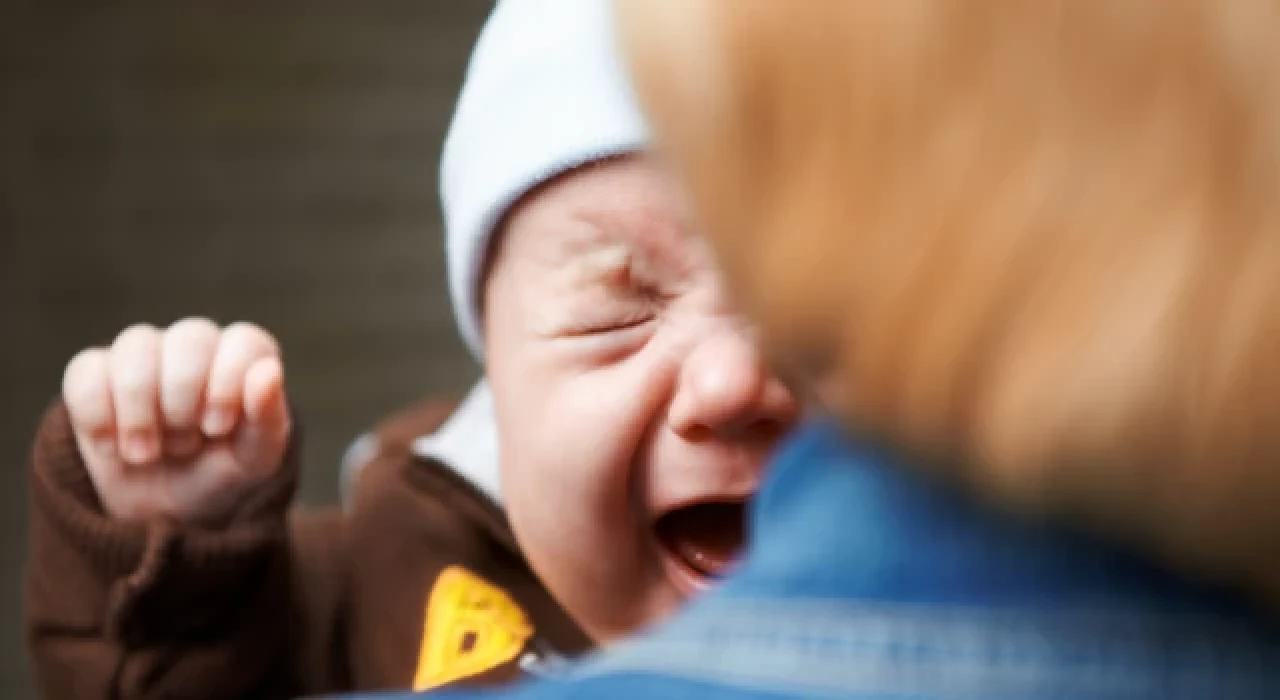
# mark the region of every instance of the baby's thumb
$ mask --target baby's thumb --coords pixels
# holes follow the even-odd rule
[[[235,438],[235,450],[238,460],[250,476],[259,477],[270,473],[280,466],[288,442],[291,428],[291,420],[284,390],[283,370],[279,357],[266,357],[258,360],[250,366],[245,376],[244,399],[244,420]]]

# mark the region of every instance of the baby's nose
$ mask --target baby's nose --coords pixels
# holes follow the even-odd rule
[[[769,372],[750,338],[740,330],[726,330],[702,341],[687,355],[682,366],[668,418],[672,429],[688,439],[715,437],[722,439],[772,439],[781,434],[795,419],[798,409],[791,391]]]

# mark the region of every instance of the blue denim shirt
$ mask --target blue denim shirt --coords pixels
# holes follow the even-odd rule
[[[650,698],[711,700],[817,697],[884,699],[1036,699],[1202,698],[1243,700],[1280,697],[1280,628],[1265,623],[1226,593],[1192,586],[1137,558],[1081,537],[1036,528],[1004,518],[892,465],[892,458],[873,447],[852,443],[833,425],[818,422],[801,429],[780,452],[754,508],[747,564],[723,586],[693,603],[673,621],[567,669],[558,676],[514,690],[431,695],[444,699]]]

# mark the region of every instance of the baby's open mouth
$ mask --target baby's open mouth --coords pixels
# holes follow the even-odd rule
[[[660,517],[655,524],[657,538],[675,565],[693,577],[700,588],[724,577],[736,562],[745,541],[746,521],[746,503],[741,501],[699,503],[679,508]]]

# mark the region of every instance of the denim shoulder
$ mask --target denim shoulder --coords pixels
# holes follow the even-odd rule
[[[824,696],[800,691],[770,691],[758,688],[746,688],[705,681],[647,673],[620,673],[572,680],[540,681],[517,687],[500,690],[438,692],[422,694],[396,693],[343,696],[342,700],[599,700],[606,698],[613,700],[647,700],[658,698],[665,700],[788,700]],[[902,700],[897,696],[840,693],[836,697],[854,700]]]

